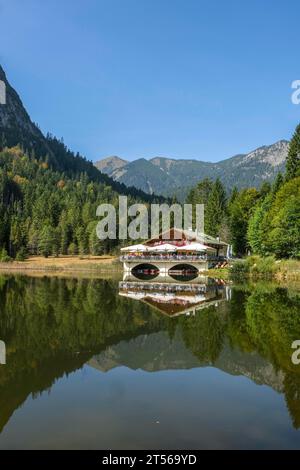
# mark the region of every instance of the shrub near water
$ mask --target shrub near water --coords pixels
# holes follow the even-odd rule
[[[19,251],[17,253],[16,257],[16,261],[25,261],[27,258],[28,257],[27,252],[25,248],[26,247],[21,247]]]
[[[267,278],[272,277],[289,279],[300,280],[300,260],[278,260],[273,256],[264,257],[256,256],[251,256],[243,260],[235,262],[230,269],[230,274],[233,278],[250,276],[255,277],[263,277]]]
[[[251,256],[246,259],[235,263],[234,263],[230,271],[233,276],[244,275],[262,275],[266,276],[270,275],[270,276],[274,274],[276,270],[276,261],[275,257],[271,256],[265,257],[265,258],[257,256]]]
[[[237,261],[232,265],[230,269],[230,273],[233,277],[246,276],[249,274],[250,270],[250,266],[247,260],[240,260],[242,261]]]
[[[251,274],[255,275],[256,274],[271,275],[275,272],[276,268],[276,262],[275,257],[271,256],[268,256],[264,258],[256,257],[250,257],[248,261],[250,265],[250,270]]]
[[[276,269],[276,260],[274,256],[269,256],[264,258],[257,256],[250,256],[244,260],[238,261],[233,264],[230,270],[231,275],[235,277],[240,276],[246,276],[250,274],[254,276],[257,275],[262,275],[266,276],[269,275],[273,275]]]
[[[8,254],[5,248],[3,248],[0,252],[0,262],[8,262],[12,260],[10,256],[8,256]]]

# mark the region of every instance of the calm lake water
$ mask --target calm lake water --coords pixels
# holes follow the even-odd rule
[[[1,354],[0,377],[0,449],[26,448],[45,449],[131,449],[292,448],[300,448],[300,365],[293,365],[291,343],[300,338],[300,291],[266,284],[228,286],[210,279],[195,279],[183,284],[178,279],[165,284],[159,280],[141,281],[132,278],[121,283],[117,280],[89,279],[34,278],[22,276],[0,276],[0,330]]]

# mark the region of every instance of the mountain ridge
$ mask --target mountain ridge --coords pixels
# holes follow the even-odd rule
[[[0,104],[0,150],[9,147],[21,146],[23,150],[36,159],[45,162],[55,171],[65,172],[67,176],[74,178],[78,178],[84,173],[92,180],[111,187],[116,193],[137,197],[145,201],[151,202],[153,198],[149,192],[145,192],[135,187],[131,188],[121,182],[116,181],[106,173],[98,170],[93,163],[77,153],[76,154],[67,148],[63,142],[48,134],[45,136],[39,128],[32,120],[24,106],[20,97],[16,90],[10,85],[5,72],[0,63],[0,79],[5,83],[6,89],[6,104]]]
[[[116,181],[131,185],[151,194],[161,194],[165,196],[171,196],[175,193],[182,195],[186,193],[190,187],[194,186],[197,182],[206,177],[214,179],[219,177],[227,189],[237,185],[238,189],[251,186],[258,187],[265,181],[272,181],[278,173],[284,171],[289,142],[283,139],[270,145],[264,145],[244,154],[238,154],[217,162],[210,162],[194,159],[178,159],[167,157],[153,157],[149,159],[139,158],[132,161],[128,161],[119,157],[108,157],[95,163],[95,167],[99,167]]]

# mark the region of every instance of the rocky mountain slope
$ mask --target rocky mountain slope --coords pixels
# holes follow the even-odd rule
[[[263,146],[247,154],[240,154],[216,163],[205,162],[193,159],[176,159],[157,157],[147,160],[143,158],[128,162],[118,157],[110,157],[96,162],[95,166],[116,180],[130,186],[134,186],[148,193],[162,194],[166,196],[178,195],[182,197],[193,186],[199,181],[206,177],[214,179],[219,177],[228,189],[234,186],[240,188],[252,186],[257,188],[265,181],[272,181],[278,173],[284,171],[289,142],[284,139],[268,146]]]
[[[12,146],[20,144],[29,150],[34,148],[38,154],[44,155],[48,154],[54,157],[42,133],[39,129],[31,120],[17,92],[12,88],[7,79],[4,71],[0,64],[0,80],[4,82],[6,86],[6,104],[0,105],[0,146]]]
[[[0,104],[0,150],[6,147],[11,147],[19,145],[32,157],[46,162],[53,170],[63,172],[68,176],[72,178],[79,178],[84,173],[92,180],[112,187],[112,189],[121,194],[127,194],[145,201],[153,201],[153,196],[149,198],[150,192],[145,193],[138,188],[129,188],[120,182],[114,180],[105,172],[100,171],[89,161],[83,157],[70,151],[61,141],[50,135],[45,136],[31,119],[24,106],[18,94],[10,84],[3,69],[0,64],[0,80],[4,82],[6,87],[6,104]]]
[[[116,156],[112,156],[114,157],[109,157],[98,162],[97,167],[100,171],[109,175],[115,171],[116,170],[120,169],[127,164],[127,161]]]

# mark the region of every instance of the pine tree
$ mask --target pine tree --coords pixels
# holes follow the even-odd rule
[[[76,234],[77,242],[79,253],[80,255],[84,255],[87,254],[89,249],[88,236],[84,227],[83,226],[79,226],[76,230]]]
[[[263,183],[260,188],[260,196],[261,198],[265,198],[267,194],[271,191],[271,184],[267,181]]]
[[[87,231],[89,235],[89,252],[94,255],[98,255],[102,254],[103,250],[103,246],[102,242],[98,237],[96,232],[96,228],[97,222],[90,222],[90,223],[87,228]]]
[[[267,216],[273,201],[273,194],[269,193],[261,203],[257,205],[250,219],[248,224],[247,237],[249,244],[253,253],[263,255],[267,254],[266,239],[267,241],[269,227],[268,225]]]
[[[286,167],[286,179],[289,180],[295,177],[300,175],[300,123],[296,128],[295,132],[290,142],[287,160]]]
[[[206,233],[212,236],[220,236],[220,229],[226,217],[226,207],[227,203],[226,192],[219,178],[214,183],[208,198],[207,203],[205,207],[205,229]]]
[[[247,236],[248,224],[256,203],[259,199],[259,193],[254,187],[249,189],[245,189],[241,191],[230,206],[229,211],[229,221],[231,236],[231,242],[233,246],[233,250],[235,254],[240,255],[244,255],[249,247]]]
[[[276,177],[274,182],[272,186],[272,191],[274,194],[277,193],[284,181],[284,178],[281,172],[279,172]]]
[[[47,257],[54,253],[55,253],[56,247],[56,241],[57,241],[55,229],[52,227],[48,225],[47,225],[42,228],[40,235],[39,244],[39,251],[43,256]]]
[[[196,185],[190,192],[187,197],[187,203],[194,204],[207,204],[209,197],[213,187],[213,182],[210,178],[205,178]]]
[[[234,186],[230,194],[229,203],[229,205],[232,204],[238,195],[239,193],[238,188],[235,186]]]

